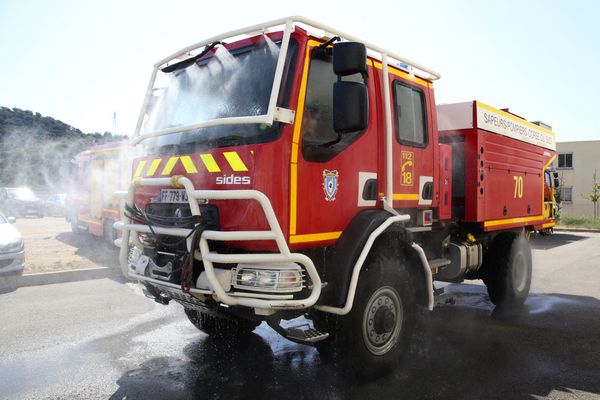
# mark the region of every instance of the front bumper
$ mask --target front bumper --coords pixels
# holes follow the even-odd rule
[[[6,253],[0,253],[0,276],[5,275],[21,274],[24,269],[25,261],[24,250],[18,252]]]
[[[127,193],[120,193],[120,197],[125,197],[128,205],[133,206],[136,188],[144,186],[168,186],[185,189],[189,200],[189,204],[193,215],[200,215],[198,200],[253,200],[260,204],[270,229],[263,231],[204,231],[201,236],[198,249],[191,249],[191,238],[187,240],[188,251],[193,252],[195,258],[203,261],[204,268],[209,285],[209,289],[191,288],[189,294],[201,298],[212,296],[216,301],[232,306],[244,306],[262,310],[303,309],[313,306],[320,296],[322,284],[312,260],[304,254],[291,253],[269,200],[263,193],[255,190],[196,190],[189,178],[175,176],[170,178],[154,178],[134,179]],[[294,263],[301,266],[310,280],[308,295],[302,298],[295,298],[290,294],[249,293],[229,288],[225,289],[215,270],[214,263],[223,264],[248,264],[269,266],[288,263]],[[149,283],[163,289],[168,293],[173,293],[173,289],[179,289],[178,285],[151,278],[137,273],[129,267],[128,259],[130,243],[142,252],[143,248],[137,233],[152,233],[147,225],[133,224],[130,218],[124,216],[122,222],[115,223],[115,228],[124,232],[120,243],[120,262],[123,273],[126,277]],[[221,254],[210,250],[208,241],[262,241],[265,240],[276,241],[278,253]],[[190,233],[190,229],[153,227],[155,234],[185,237]]]

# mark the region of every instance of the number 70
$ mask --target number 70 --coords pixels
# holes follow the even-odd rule
[[[522,198],[523,196],[523,177],[521,176],[513,176],[513,180],[515,181],[514,198]]]

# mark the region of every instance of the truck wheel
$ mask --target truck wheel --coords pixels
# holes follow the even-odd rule
[[[500,307],[517,307],[523,304],[529,294],[532,272],[532,259],[531,248],[529,243],[523,235],[513,234],[502,234],[496,238],[492,244],[492,248],[487,258],[489,261],[485,268],[483,276],[483,280],[487,288],[489,297],[493,304]]]
[[[190,308],[184,308],[185,314],[194,326],[208,335],[219,338],[239,338],[247,336],[261,323],[258,321],[254,321],[238,319],[221,318]]]
[[[397,259],[378,252],[373,254],[367,266],[361,271],[353,306],[349,314],[345,316],[321,315],[314,321],[317,329],[323,329],[331,334],[330,338],[320,343],[317,348],[322,355],[346,358],[356,370],[359,375],[366,376],[377,375],[399,363],[404,353],[408,351],[418,317],[415,292],[408,272]]]

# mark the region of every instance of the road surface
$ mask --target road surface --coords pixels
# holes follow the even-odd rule
[[[531,295],[523,311],[515,315],[504,315],[494,310],[482,284],[463,284],[450,287],[457,296],[457,304],[437,308],[430,316],[429,328],[402,367],[376,380],[358,380],[335,362],[325,360],[312,348],[288,342],[262,324],[248,340],[236,343],[216,341],[199,332],[187,320],[179,304],[162,306],[143,296],[139,287],[112,274],[106,278],[40,286],[25,287],[0,295],[0,314],[3,320],[0,330],[0,398],[13,399],[171,399],[235,399],[240,398],[325,399],[564,399],[600,399],[600,234],[564,234],[534,239],[534,278]]]

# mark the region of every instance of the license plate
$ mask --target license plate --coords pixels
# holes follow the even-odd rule
[[[188,197],[185,189],[161,189],[160,194],[160,203],[188,203]]]

